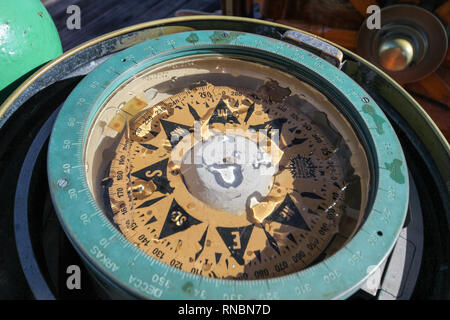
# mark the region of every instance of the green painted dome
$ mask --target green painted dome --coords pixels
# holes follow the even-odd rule
[[[1,0],[0,6],[0,90],[12,91],[11,86],[15,87],[20,84],[17,80],[35,68],[53,59],[62,54],[62,48],[58,33],[51,17],[45,8],[39,0],[16,1],[12,0]]]

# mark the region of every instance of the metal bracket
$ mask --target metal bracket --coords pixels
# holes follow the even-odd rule
[[[295,31],[290,30],[283,33],[283,38],[284,38],[296,43],[299,46],[319,56],[325,60],[340,69],[343,59],[343,52],[337,48],[326,42],[315,37]]]

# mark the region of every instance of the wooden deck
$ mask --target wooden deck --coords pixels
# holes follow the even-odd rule
[[[96,37],[115,30],[136,24],[148,21],[170,17],[173,17],[176,11],[180,9],[190,9],[208,12],[212,12],[220,9],[220,0],[142,0],[129,0],[125,1],[109,0],[54,0],[46,1],[42,1],[51,15],[59,32],[62,43],[63,50],[66,51],[84,42]],[[66,21],[69,16],[66,12],[68,5],[76,5],[80,7],[81,13],[81,29],[77,30],[69,30],[66,26]]]

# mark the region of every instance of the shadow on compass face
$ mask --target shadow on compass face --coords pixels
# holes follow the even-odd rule
[[[281,128],[285,123],[290,124],[286,118],[279,118],[280,113],[276,111],[270,121],[279,123],[281,133],[279,147],[283,152],[271,191],[263,198],[259,192],[254,192],[249,198],[256,197],[260,203],[252,206],[249,201],[247,205],[247,216],[252,225],[238,232],[242,243],[246,243],[247,247],[235,249],[229,247],[230,253],[237,264],[245,266],[243,272],[227,278],[234,279],[258,279],[276,277],[295,272],[311,266],[334,254],[346,244],[357,230],[363,219],[366,198],[361,193],[367,192],[368,180],[361,182],[360,167],[355,169],[352,164],[352,158],[355,146],[349,147],[349,140],[344,138],[330,122],[327,113],[320,111],[310,102],[299,95],[289,95],[278,102],[286,111],[291,109],[290,115],[298,114],[297,126]],[[277,83],[270,83],[271,87],[276,90]],[[258,90],[254,97],[259,98]],[[270,94],[263,99],[270,99]]]
[[[175,60],[146,70],[132,78],[109,96],[102,105],[90,130],[85,152],[86,170],[90,189],[105,213],[129,241],[151,256],[185,271],[209,277],[250,280],[277,277],[304,269],[335,253],[351,238],[363,221],[371,182],[368,162],[364,148],[350,122],[327,97],[302,80],[280,69],[236,56],[204,55]]]

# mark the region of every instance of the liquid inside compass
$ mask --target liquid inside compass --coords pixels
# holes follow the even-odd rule
[[[144,73],[127,84],[104,105],[105,111],[122,99],[125,103],[121,109],[147,107],[130,121],[118,114],[108,124],[103,133],[120,136],[107,174],[102,183],[107,194],[105,208],[111,207],[113,219],[127,239],[150,255],[185,271],[214,277],[252,279],[272,277],[298,271],[315,261],[327,248],[331,240],[345,241],[361,219],[365,205],[361,205],[369,184],[368,166],[361,145],[349,145],[331,123],[326,113],[313,106],[321,103],[323,111],[334,107],[326,98],[306,84],[270,68],[239,60],[209,55],[198,61],[191,57],[187,69],[185,61],[172,62],[171,67],[180,75],[156,85],[147,80],[155,74]],[[335,113],[332,122],[343,121],[339,125],[348,136],[347,141],[357,141],[356,136],[348,124]],[[165,87],[176,93],[150,106],[145,92],[151,89],[154,101],[165,94]],[[343,216],[347,227],[340,230],[339,225]],[[130,97],[130,93],[139,92],[143,87],[143,94]],[[363,173],[356,174],[351,161]],[[350,210],[354,210],[352,217],[346,213]],[[116,133],[116,127],[125,129]],[[164,67],[157,75],[166,72]]]
[[[379,201],[393,192],[403,197],[405,190],[386,186],[386,195],[381,196],[377,186],[387,176],[396,186],[405,184],[405,164],[397,141],[390,142],[387,154],[380,154],[381,143],[388,135],[395,137],[380,110],[366,93],[327,61],[288,43],[244,33],[221,31],[196,31],[165,36],[130,48],[108,60],[79,84],[65,103],[55,125],[49,151],[49,180],[55,184],[53,200],[69,237],[99,271],[106,268],[112,282],[150,297],[159,297],[143,289],[142,282],[157,275],[171,280],[164,292],[167,298],[181,297],[191,287],[200,288],[214,297],[213,288],[219,286],[227,292],[235,291],[244,297],[252,297],[251,287],[257,280],[286,282],[287,277],[307,277],[326,268],[328,280],[342,275],[341,269],[331,269],[325,263],[349,254],[359,261],[370,258],[366,243],[357,251],[349,247],[360,233],[376,242],[380,236],[373,237],[376,227],[364,231],[374,207],[387,204]],[[351,287],[355,279],[338,284]],[[400,204],[398,208],[402,220],[405,208]],[[194,279],[181,285],[181,279]],[[380,239],[385,247],[391,244]],[[288,288],[283,294],[290,297]]]

